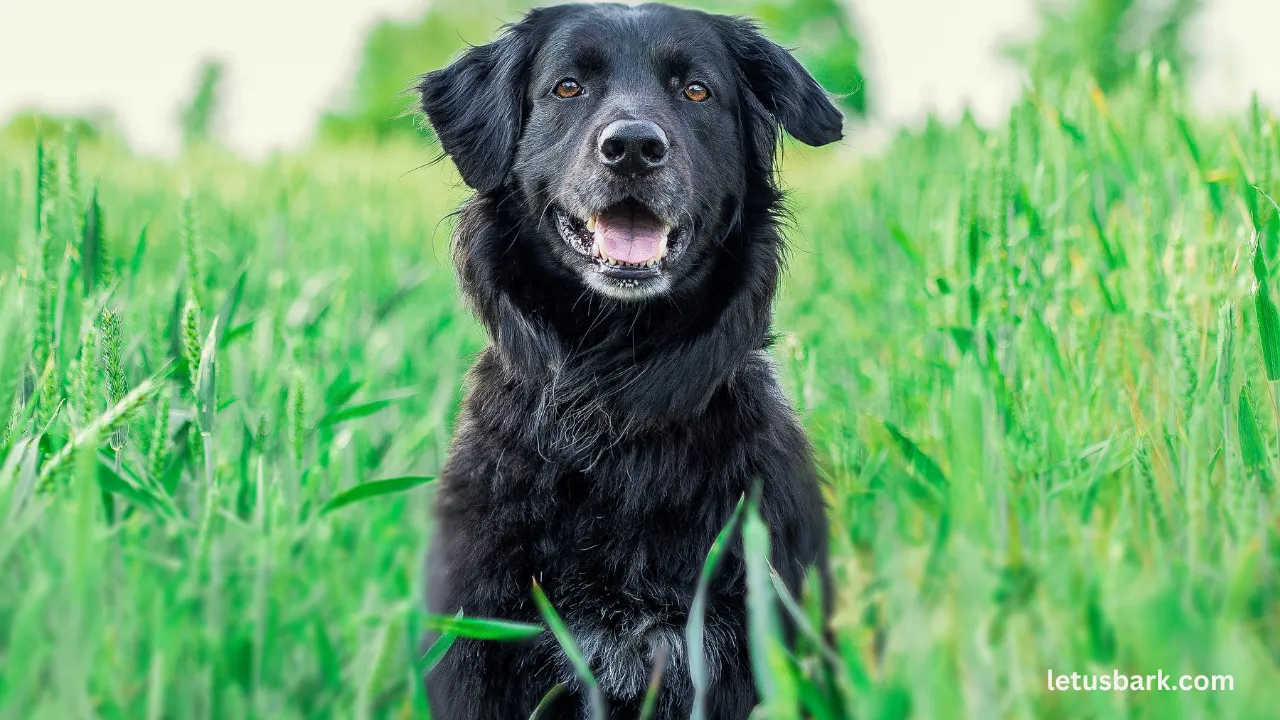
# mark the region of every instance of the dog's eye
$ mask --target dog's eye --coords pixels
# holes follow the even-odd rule
[[[683,91],[685,96],[690,100],[696,102],[702,102],[710,97],[710,93],[707,87],[697,82],[686,85]]]
[[[565,78],[558,82],[553,89],[553,93],[558,97],[565,99],[571,98],[579,95],[582,91],[582,86],[575,80],[571,78]]]

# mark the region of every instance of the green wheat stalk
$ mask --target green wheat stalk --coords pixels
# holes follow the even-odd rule
[[[183,356],[188,366],[190,387],[193,393],[197,385],[197,376],[199,364],[202,353],[202,344],[200,336],[200,310],[198,305],[192,298],[188,298],[182,312],[182,346]]]
[[[290,439],[295,457],[300,463],[303,457],[305,446],[305,421],[306,399],[305,385],[300,373],[295,372],[289,391],[288,409],[290,426]]]
[[[115,405],[123,399],[128,389],[122,359],[121,320],[119,310],[112,308],[103,310],[101,317],[102,332],[101,351],[106,397],[108,405]],[[109,443],[118,456],[128,439],[129,429],[127,424],[122,424],[111,433]]]
[[[96,323],[91,320],[86,325],[79,358],[75,362],[71,375],[73,384],[72,393],[77,403],[80,417],[86,421],[97,413],[99,408],[98,397],[98,381],[102,370],[99,366],[99,343]]]
[[[54,478],[80,447],[90,440],[113,431],[123,423],[135,412],[152,399],[164,386],[163,378],[166,371],[149,378],[136,387],[115,404],[80,431],[56,453],[49,458],[39,472],[36,488],[44,493],[51,489]]]
[[[183,200],[180,221],[180,237],[185,256],[188,300],[198,308],[204,308],[204,278],[201,241],[198,220],[192,197],[188,194]]]

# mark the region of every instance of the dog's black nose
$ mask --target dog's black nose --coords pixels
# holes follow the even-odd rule
[[[669,145],[666,135],[658,125],[650,121],[632,120],[618,120],[605,127],[600,136],[598,147],[598,154],[602,164],[624,174],[637,174],[664,166]]]

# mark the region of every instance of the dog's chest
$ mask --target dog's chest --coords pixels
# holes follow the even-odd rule
[[[473,414],[463,426],[446,474],[443,513],[453,563],[494,590],[492,611],[514,619],[538,619],[529,601],[529,578],[537,579],[568,626],[607,696],[621,699],[642,696],[656,657],[665,646],[669,681],[688,678],[688,652],[683,634],[706,554],[738,502],[757,477],[762,445],[742,420],[750,416],[734,406],[720,406],[701,420],[642,437],[602,445],[569,459],[545,452],[539,437],[530,438],[529,423],[495,411],[501,403],[472,406]],[[725,660],[741,653],[745,609],[741,565],[730,556],[718,576],[705,619],[704,647],[709,671],[714,678]],[[549,663],[561,680],[572,680],[573,668],[548,634],[538,663]]]
[[[602,492],[599,483],[605,480],[588,473],[569,472],[561,480],[553,502],[545,505],[539,515],[546,519],[531,528],[530,566],[572,631],[606,696],[628,699],[643,694],[653,664],[664,646],[671,678],[688,675],[684,632],[703,561],[722,523],[715,507],[723,504],[725,518],[732,509],[732,499],[708,491],[699,503],[676,506],[657,501],[647,504],[626,493]],[[572,669],[563,654],[553,653],[562,674],[571,677]],[[722,620],[728,608],[716,607],[712,611]]]

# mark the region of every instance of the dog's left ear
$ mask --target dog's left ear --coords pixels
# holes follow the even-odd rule
[[[416,87],[421,96],[421,106],[444,150],[453,160],[465,183],[482,194],[502,186],[511,166],[522,126],[523,102],[527,72],[532,53],[530,19],[507,28],[498,39],[488,44],[471,48],[448,66],[424,75]]]
[[[733,17],[719,17],[719,28],[727,47],[736,60],[745,82],[754,96],[790,135],[811,146],[822,146],[841,139],[843,116],[831,101],[825,91],[806,69],[786,50],[764,36],[753,22]]]

